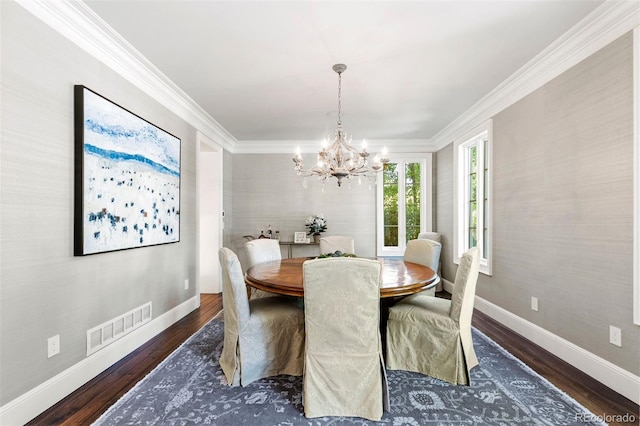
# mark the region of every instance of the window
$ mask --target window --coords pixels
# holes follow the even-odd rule
[[[458,264],[462,254],[470,248],[477,246],[480,250],[480,272],[491,276],[491,148],[492,124],[489,120],[454,143],[454,193],[454,262]]]
[[[377,194],[377,255],[382,256],[402,256],[406,247],[406,242],[417,237],[420,232],[426,232],[431,230],[431,206],[432,192],[431,169],[431,154],[406,154],[406,156],[393,158],[384,166],[383,172],[378,175]]]

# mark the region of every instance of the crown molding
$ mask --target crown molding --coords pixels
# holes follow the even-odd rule
[[[503,110],[623,35],[640,25],[640,2],[636,0],[608,0],[596,9],[494,89],[486,95],[464,113],[449,124],[431,139],[437,151],[451,143],[465,133]]]
[[[437,151],[436,147],[432,140],[428,139],[385,139],[371,140],[367,139],[368,145],[372,148],[376,148],[379,150],[386,146],[389,150],[390,155],[397,153],[432,153]]]
[[[261,154],[275,154],[282,153],[293,154],[296,148],[299,147],[302,153],[316,153],[321,145],[321,140],[242,140],[236,142],[233,153],[238,154],[260,153]],[[398,153],[419,152],[419,153],[436,151],[434,144],[430,140],[424,139],[401,140],[389,139],[383,140],[367,140],[367,150],[372,153],[379,151],[385,146],[393,148],[389,152]],[[359,148],[358,144],[354,144],[354,147]]]
[[[267,141],[261,140],[239,141],[224,128],[130,44],[81,1],[15,0],[24,8],[84,50],[99,60],[227,150],[233,153],[290,153],[292,145],[300,145],[303,151],[317,147],[317,141]],[[434,152],[442,148],[474,127],[495,115],[640,24],[640,3],[636,0],[608,0],[443,129],[431,140],[392,140],[370,141],[370,146],[392,144],[395,152]]]
[[[109,26],[82,1],[15,0],[17,3],[75,44],[119,74],[161,104],[229,151],[233,151],[237,140],[212,117],[120,35]]]

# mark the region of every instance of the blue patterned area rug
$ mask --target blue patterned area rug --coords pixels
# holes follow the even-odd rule
[[[602,425],[598,418],[476,329],[473,330],[474,345],[480,364],[471,371],[472,387],[456,386],[420,374],[402,371],[388,371],[390,408],[379,422],[350,417],[331,417],[311,419],[304,418],[301,394],[302,377],[279,376],[256,381],[245,387],[227,387],[218,362],[222,347],[224,328],[222,320],[213,319],[189,339],[109,409],[94,425],[288,425],[412,425]]]

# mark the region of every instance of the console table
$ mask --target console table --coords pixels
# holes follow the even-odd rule
[[[289,258],[293,258],[293,247],[296,246],[304,247],[313,246],[319,246],[319,243],[312,242],[308,243],[295,243],[292,241],[281,241],[278,243],[282,246],[287,246],[288,259]]]

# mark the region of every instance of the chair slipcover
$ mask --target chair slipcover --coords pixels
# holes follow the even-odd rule
[[[274,239],[255,239],[247,242],[244,245],[250,268],[256,264],[276,260],[281,260],[282,256],[279,241]],[[251,290],[251,299],[276,296],[276,294],[253,288]]]
[[[387,386],[379,327],[381,264],[375,260],[352,258],[330,258],[306,261],[303,265],[306,337],[305,364],[303,384],[304,412],[306,417],[337,416],[355,416],[373,420],[380,420],[384,409],[388,407]]]
[[[405,298],[390,308],[387,326],[387,368],[395,370],[407,370],[422,373],[455,384],[470,385],[469,371],[478,364],[473,345],[471,331],[471,323],[479,263],[478,248],[472,248],[463,255],[457,271],[451,300],[433,297],[420,293]]]
[[[233,386],[240,385],[244,386],[260,378],[282,374],[301,376],[303,372],[304,352],[304,312],[289,298],[278,296],[253,300],[248,299],[240,263],[237,257],[230,249],[222,247],[219,251],[223,285],[224,339],[223,348],[220,358],[220,365],[229,384]]]
[[[408,241],[404,256],[404,260],[410,262],[420,264],[428,267],[437,272],[442,247],[440,243],[429,239],[418,239]],[[435,296],[436,289],[437,285],[427,290],[422,292],[431,296]]]
[[[442,237],[440,233],[434,232],[425,232],[420,234],[419,232],[418,239],[427,239],[435,241],[442,245]],[[438,267],[437,272],[439,276],[442,276],[442,263],[441,258],[438,263]],[[442,282],[438,282],[435,288],[436,292],[442,291]]]
[[[427,239],[435,241],[441,244],[442,244],[442,235],[436,232],[425,232],[423,233],[419,233],[418,238],[419,239]]]
[[[349,237],[341,236],[329,236],[320,238],[320,254],[334,253],[338,250],[345,253],[355,254],[354,246],[354,242],[353,238]]]

